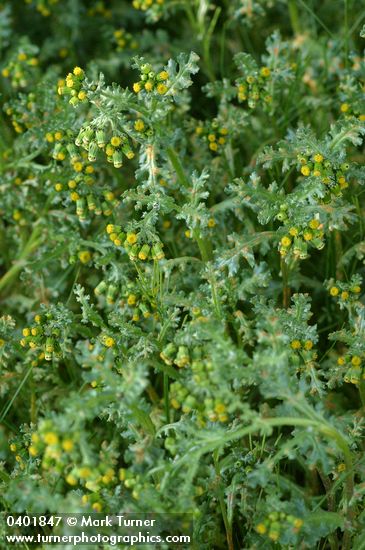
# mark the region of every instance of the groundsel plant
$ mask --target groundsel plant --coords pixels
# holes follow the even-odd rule
[[[363,282],[365,253],[363,140],[365,132],[364,3],[347,0],[316,2],[287,0],[223,2],[172,0],[96,1],[18,0],[0,2],[1,97],[0,144],[0,499],[2,511],[14,513],[121,512],[191,513],[195,538],[189,547],[202,549],[281,548],[361,550],[365,533],[364,498],[365,331]]]

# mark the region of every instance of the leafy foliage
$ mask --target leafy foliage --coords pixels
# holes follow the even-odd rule
[[[58,512],[192,512],[194,519],[194,547],[201,549],[278,548],[362,548],[365,529],[364,504],[365,319],[363,284],[365,251],[363,142],[365,129],[362,5],[357,13],[350,2],[243,1],[222,2],[173,0],[98,1],[16,0],[0,3],[1,98],[0,141],[0,425],[0,500],[3,511],[35,513]]]

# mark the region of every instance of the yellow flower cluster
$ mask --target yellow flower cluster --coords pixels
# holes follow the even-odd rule
[[[256,525],[256,532],[261,535],[266,535],[271,541],[276,542],[278,541],[280,537],[282,532],[286,532],[290,528],[294,533],[298,533],[304,524],[303,520],[292,515],[281,512],[272,512],[262,522]]]
[[[39,125],[39,120],[37,116],[36,107],[36,95],[31,91],[27,96],[27,101],[25,105],[26,109],[20,109],[15,106],[5,106],[5,112],[11,119],[12,124],[16,133],[22,133],[26,129],[32,128],[35,124]]]
[[[87,14],[90,17],[100,16],[106,19],[110,19],[112,16],[112,10],[110,9],[105,6],[105,2],[102,0],[98,0],[93,6],[88,9]]]
[[[163,95],[167,93],[168,89],[168,84],[169,74],[166,70],[156,73],[152,70],[152,66],[149,64],[145,64],[141,66],[140,81],[133,83],[133,91],[137,94],[143,91],[143,90],[149,93],[156,91],[158,95]]]
[[[74,106],[78,105],[79,103],[87,100],[87,90],[83,86],[85,75],[83,69],[77,66],[72,71],[72,73],[68,73],[65,80],[61,80],[58,84],[58,95],[70,95],[69,103]]]
[[[138,48],[138,43],[133,37],[133,35],[122,28],[114,30],[113,37],[117,47],[117,51],[122,51],[128,48],[134,50]]]
[[[145,11],[155,6],[161,6],[163,5],[165,0],[133,0],[132,4],[135,9]]]
[[[358,299],[359,294],[361,293],[361,289],[360,285],[356,284],[339,283],[329,286],[329,292],[332,297],[336,297],[340,299],[340,301],[345,303],[353,301]]]
[[[227,410],[227,405],[218,399],[213,397],[207,397],[203,400],[200,400],[190,393],[188,389],[179,382],[175,382],[171,384],[170,391],[170,403],[174,410],[181,410],[184,414],[188,414],[194,411],[197,415],[197,421],[200,426],[205,426],[208,421],[213,422],[219,422],[223,423],[227,422],[229,418]],[[203,379],[203,369],[201,369],[201,375]],[[206,367],[210,368],[209,362]]]
[[[269,67],[263,66],[258,74],[251,74],[246,76],[246,78],[241,78],[236,81],[237,93],[238,101],[241,102],[247,101],[248,105],[251,109],[255,108],[260,99],[266,104],[270,104],[272,101],[272,97],[268,90],[268,83],[270,82],[271,72]]]
[[[308,155],[302,154],[298,155],[298,160],[301,166],[300,170],[301,174],[305,177],[313,176],[320,179],[333,193],[338,194],[344,189],[348,187],[348,181],[346,177],[346,173],[350,167],[347,163],[343,163],[339,166],[333,166],[331,162],[325,159],[324,154],[317,152],[310,157]]]
[[[103,334],[100,336],[100,340],[103,345],[107,348],[113,348],[116,344],[115,339],[111,336],[107,334]]]
[[[293,339],[290,343],[291,348],[296,351],[304,350],[309,351],[313,348],[313,341],[308,339],[304,341],[302,341],[298,339]]]
[[[67,182],[55,181],[54,188],[57,193],[67,192],[70,200],[76,204],[76,214],[81,222],[86,221],[88,215],[92,213],[98,216],[102,214],[107,217],[111,215],[114,207],[118,205],[119,201],[112,191],[105,190],[101,192],[97,189],[94,193],[92,189],[95,184],[95,180],[94,176],[95,170],[92,164],[88,163],[88,155],[84,150],[79,154],[74,145],[70,144],[65,145],[66,141],[62,141],[64,136],[61,132],[55,132],[46,134],[46,140],[51,143],[55,142],[53,153],[53,158],[60,161],[64,160],[67,152],[70,154],[70,163],[74,173]]]
[[[227,128],[223,126],[220,126],[217,120],[213,120],[213,122],[205,124],[206,125],[200,124],[198,125],[195,130],[196,135],[203,139],[208,145],[210,151],[215,153],[219,153],[223,149],[227,142],[229,132]]]
[[[352,355],[350,353],[339,357],[337,361],[338,366],[344,373],[343,379],[346,383],[350,383],[356,385],[360,383],[361,379],[365,380],[365,359],[362,354],[360,355],[356,354]]]
[[[60,335],[59,329],[52,329],[51,332],[45,328],[44,324],[45,318],[39,315],[35,315],[34,320],[34,324],[29,327],[22,328],[22,337],[20,341],[20,345],[25,348],[29,348],[32,350],[36,350],[43,349],[44,354],[44,358],[47,362],[53,359],[58,359],[61,355],[58,339]]]
[[[349,103],[345,102],[340,105],[340,109],[341,113],[347,116],[356,116],[361,122],[365,122],[365,114],[360,112],[352,105]]]
[[[144,243],[138,243],[139,235],[133,232],[123,232],[121,226],[112,224],[107,224],[106,231],[114,245],[118,247],[123,246],[129,255],[130,259],[134,261],[138,259],[143,261],[150,259],[158,261],[165,257],[162,247],[162,243],[155,243],[151,245]]]
[[[12,118],[11,122],[16,133],[20,134],[25,130],[24,126],[16,119],[15,114],[12,108],[11,107],[7,107],[5,111],[8,116]],[[27,125],[25,117],[24,119],[24,114],[22,115],[23,121],[25,126],[30,127],[28,126]]]
[[[112,457],[101,456],[97,463],[90,461],[86,463],[82,452],[80,452],[79,443],[80,437],[79,433],[60,433],[52,421],[46,420],[41,423],[38,430],[32,434],[28,452],[31,457],[39,459],[44,470],[53,471],[62,476],[66,485],[71,488],[78,486],[91,492],[82,496],[82,504],[90,504],[93,510],[99,513],[102,509],[102,505],[99,500],[99,494],[100,490],[118,482]],[[18,451],[13,443],[14,452]]]
[[[89,126],[81,128],[75,142],[77,146],[82,146],[88,153],[87,157],[90,163],[96,161],[99,150],[103,150],[105,152],[107,161],[113,164],[117,169],[123,166],[123,156],[125,156],[129,159],[133,159],[135,155],[131,148],[127,135],[123,133],[114,133],[109,138],[103,129],[95,130]]]
[[[288,256],[290,254],[299,259],[304,259],[308,257],[308,246],[309,244],[318,250],[321,250],[324,246],[324,235],[323,226],[317,218],[312,218],[308,223],[308,224],[302,227],[298,226],[290,226],[288,225],[286,234],[281,239],[279,245],[279,252],[282,257]]]
[[[38,58],[23,51],[19,51],[15,57],[11,59],[9,63],[2,69],[1,73],[3,77],[9,80],[13,88],[24,88],[28,86],[32,80],[34,76],[32,78],[32,72],[39,64]]]
[[[139,288],[130,283],[124,288],[121,297],[119,294],[119,307],[124,309],[127,316],[131,318],[132,321],[137,322],[142,318],[145,319],[149,319],[153,315],[157,320],[158,316],[156,309],[157,309],[157,305],[154,299],[150,299],[147,301],[142,295]],[[118,293],[118,288],[113,284],[108,285],[106,281],[102,280],[96,287],[94,290],[95,295],[99,297],[105,294],[107,304],[115,304]]]
[[[51,11],[52,7],[53,6],[59,3],[59,0],[25,0],[26,5],[27,4],[35,4],[36,9],[41,15],[45,17],[49,17],[51,15]]]

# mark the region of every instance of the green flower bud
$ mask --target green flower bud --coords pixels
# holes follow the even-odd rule
[[[58,160],[58,155],[64,151],[63,145],[61,143],[57,143],[54,148],[52,154],[53,159]]]
[[[314,247],[318,250],[322,250],[324,248],[325,244],[325,243],[321,238],[315,237],[311,242]]]
[[[104,130],[97,130],[96,133],[96,141],[99,148],[104,148],[106,143],[106,138]]]
[[[139,246],[136,244],[129,249],[129,255],[130,259],[134,261],[137,260],[139,251]]]
[[[110,216],[112,213],[112,211],[109,205],[104,201],[103,201],[101,205],[102,207],[102,211],[103,215],[108,216]]]
[[[71,143],[66,146],[66,148],[70,156],[72,162],[73,162],[77,161],[80,157],[80,156],[74,144]]]
[[[360,366],[353,366],[350,370],[349,375],[350,381],[351,383],[356,385],[359,384],[361,378],[362,370]]]
[[[149,318],[151,315],[151,313],[146,305],[142,301],[139,306],[139,308],[144,318]]]
[[[293,251],[295,256],[299,256],[300,259],[304,259],[307,258],[308,254],[308,250],[307,243],[303,241],[303,240],[299,238],[295,238],[294,241]]]
[[[351,368],[345,373],[344,377],[344,381],[347,383],[350,383],[351,381],[351,372],[352,368]]]
[[[87,204],[89,211],[94,211],[96,209],[96,205],[94,196],[91,194],[87,196]]]
[[[78,135],[75,140],[75,144],[78,146],[81,146],[83,141],[83,137],[85,132],[85,129],[83,128],[81,128],[78,134]]]
[[[47,336],[44,350],[45,356],[45,360],[49,361],[50,360],[52,359],[52,355],[54,351],[54,342],[52,338]]]
[[[161,351],[160,356],[165,363],[169,365],[172,365],[173,361],[174,356],[175,357],[177,349],[174,343],[170,343]]]
[[[117,287],[114,285],[109,285],[107,292],[106,299],[109,304],[115,303],[114,302],[115,296],[117,292]]]
[[[76,215],[79,217],[80,221],[84,221],[86,220],[85,213],[85,202],[82,198],[76,201]]]
[[[95,206],[96,204],[95,208],[94,213],[95,211],[95,215],[101,215],[102,213],[102,211],[100,203],[98,199],[96,197],[95,200]]]
[[[99,296],[104,293],[107,287],[107,283],[105,281],[101,281],[95,288],[94,290],[94,294],[97,296]]]
[[[279,221],[283,221],[287,219],[287,216],[285,212],[279,212],[276,217]]]
[[[157,243],[153,245],[151,251],[153,261],[154,260],[160,260],[164,258],[165,256],[165,255],[162,249],[161,244]]]
[[[88,158],[89,162],[95,162],[98,153],[98,149],[99,149],[97,144],[95,141],[91,141],[88,147]]]
[[[122,151],[125,156],[127,156],[127,158],[133,158],[134,154],[129,144],[127,144],[122,147]]]
[[[120,168],[123,164],[123,156],[121,151],[117,150],[113,153],[112,160],[113,164],[115,168]]]
[[[150,250],[150,246],[146,244],[144,245],[143,245],[139,252],[138,257],[141,260],[145,260],[148,258]]]
[[[189,363],[190,359],[188,349],[186,346],[179,346],[177,355],[174,362],[179,368],[181,368],[185,366]]]
[[[133,321],[138,322],[140,318],[139,309],[137,308],[136,307],[133,311]]]
[[[186,399],[184,403],[183,410],[184,412],[188,412],[193,409],[196,408],[197,402],[195,397],[191,395],[189,395]]]
[[[82,144],[85,146],[87,146],[94,135],[94,130],[90,127],[86,127],[82,135]]]
[[[70,104],[74,107],[78,106],[79,100],[75,94],[69,101],[69,105]],[[75,93],[74,92],[72,89],[71,94]]]
[[[148,74],[151,70],[152,68],[150,64],[143,64],[141,67],[141,72],[145,74]]]

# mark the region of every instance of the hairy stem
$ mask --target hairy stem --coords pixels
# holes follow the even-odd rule
[[[290,20],[292,28],[294,34],[299,35],[301,32],[300,19],[297,6],[297,0],[288,0],[288,7]]]
[[[189,189],[190,185],[190,181],[186,175],[182,165],[180,159],[175,150],[170,146],[167,150],[167,154],[170,161],[176,173],[179,182],[184,188]],[[212,255],[211,244],[209,240],[201,236],[200,231],[196,228],[193,232],[193,236],[198,245],[201,256],[203,261],[205,262],[211,259]]]
[[[290,300],[291,292],[289,284],[289,269],[287,264],[284,259],[281,259],[281,268],[283,287],[283,306],[286,310],[288,308],[290,304]]]

